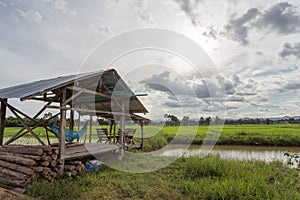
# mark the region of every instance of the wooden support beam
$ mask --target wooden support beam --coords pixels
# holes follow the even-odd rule
[[[63,157],[65,152],[65,143],[66,125],[66,111],[65,109],[61,109],[60,114],[60,124],[58,137],[59,145],[59,158],[62,159],[63,162],[61,166],[60,172],[61,174],[59,175],[62,175],[64,171],[64,161]],[[62,104],[66,101],[66,88],[62,88],[62,92],[60,100],[61,100],[60,106],[63,108],[66,106]]]
[[[16,137],[12,137],[4,144],[7,145],[15,141],[28,133],[30,132],[28,130],[26,131],[21,134],[16,135]],[[43,122],[40,122],[38,123],[32,127],[31,128],[32,131],[40,126],[44,125],[43,124]],[[45,120],[46,122],[58,116],[60,113],[57,114]],[[26,129],[24,128],[23,128],[17,132],[20,133],[24,130]]]
[[[45,144],[32,130],[23,120],[14,109],[13,107],[12,107],[8,104],[7,103],[8,107],[11,111],[17,118],[26,129],[30,132],[32,136],[40,142],[40,144],[45,145]]]
[[[7,99],[2,99],[1,101],[0,116],[0,146],[4,145],[3,144],[4,136],[5,123],[6,111],[6,107]]]
[[[131,117],[131,114],[127,114],[122,112],[116,112],[104,111],[92,109],[75,108],[69,107],[52,106],[47,106],[47,108],[55,109],[66,110],[73,110],[79,112],[85,112],[91,114],[95,114],[99,113],[108,114],[119,115],[123,116],[122,115],[126,116]]]
[[[108,98],[111,98],[111,96],[100,92],[96,92],[91,90],[89,90],[85,88],[75,87],[77,86],[71,86],[73,87],[68,87],[68,89],[75,91],[77,91],[89,94],[100,96]]]
[[[140,124],[141,122],[141,141],[142,139],[141,145],[141,149],[144,150],[144,120],[141,120]]]
[[[77,97],[81,95],[83,92],[84,91],[79,91],[79,92],[73,95],[65,101],[64,100],[63,105],[65,105],[66,107],[66,105]]]
[[[54,98],[40,109],[34,117],[30,120],[29,124],[36,121],[34,120],[37,118],[46,110],[47,106],[51,105],[51,103],[52,103],[56,100],[57,100],[60,94],[57,94]],[[19,138],[26,134],[27,132],[28,134],[28,131],[22,134],[21,134],[25,129],[26,128],[22,128],[5,143],[7,145]],[[53,118],[52,116],[50,119],[47,120],[49,120]],[[7,101],[6,104],[7,106]],[[34,129],[33,127],[32,130]]]

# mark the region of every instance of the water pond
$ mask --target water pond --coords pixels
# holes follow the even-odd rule
[[[231,160],[258,160],[266,162],[279,161],[286,163],[287,159],[284,153],[287,152],[300,153],[300,147],[285,147],[263,146],[250,146],[228,145],[218,145],[214,146],[212,150],[206,151],[201,150],[201,145],[191,145],[188,150],[184,150],[183,146],[179,145],[172,145],[172,147],[162,153],[163,156],[178,156],[182,155],[187,157],[191,156],[212,155],[219,155],[221,158]]]

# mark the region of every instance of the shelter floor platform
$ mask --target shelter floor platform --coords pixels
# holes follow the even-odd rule
[[[123,147],[121,145],[109,144],[89,143],[85,144],[78,144],[66,147],[63,157],[66,160],[70,160],[78,158],[82,158],[105,153],[112,152],[118,150],[119,150]]]

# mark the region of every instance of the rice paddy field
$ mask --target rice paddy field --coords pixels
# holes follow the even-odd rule
[[[217,139],[217,144],[230,145],[249,145],[272,146],[300,146],[300,124],[274,124],[270,125],[235,125],[213,126],[207,127],[209,126],[180,126],[182,127],[174,126],[145,126],[145,136],[153,140],[157,138],[165,140],[169,143],[178,133],[181,138],[176,139],[176,143],[184,143],[188,140],[192,140],[192,144],[201,144],[207,135],[218,135]],[[5,140],[17,132],[21,128],[15,127],[7,127],[5,130]],[[36,143],[35,139],[28,133],[26,136],[15,143]],[[46,143],[46,136],[45,129],[40,127],[40,128],[35,129],[35,133],[40,136]],[[127,126],[129,127],[137,129],[135,136],[138,141],[141,134],[140,126]],[[92,133],[92,141],[97,141],[96,128],[101,128],[98,126],[93,126]],[[49,134],[51,142],[57,142],[56,136],[50,132]],[[89,129],[87,132],[87,137],[84,136],[79,140],[84,141],[84,139],[89,140]],[[109,128],[104,126],[100,127],[102,128]],[[220,131],[220,135],[216,133]]]

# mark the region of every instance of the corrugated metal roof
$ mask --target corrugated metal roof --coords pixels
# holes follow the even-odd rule
[[[18,85],[1,89],[0,90],[0,98],[23,98],[37,93],[41,93],[50,89],[73,81],[79,78],[80,78],[94,74],[98,74],[101,72],[99,71],[97,72],[85,73],[73,75],[57,77],[57,78],[46,79]]]

